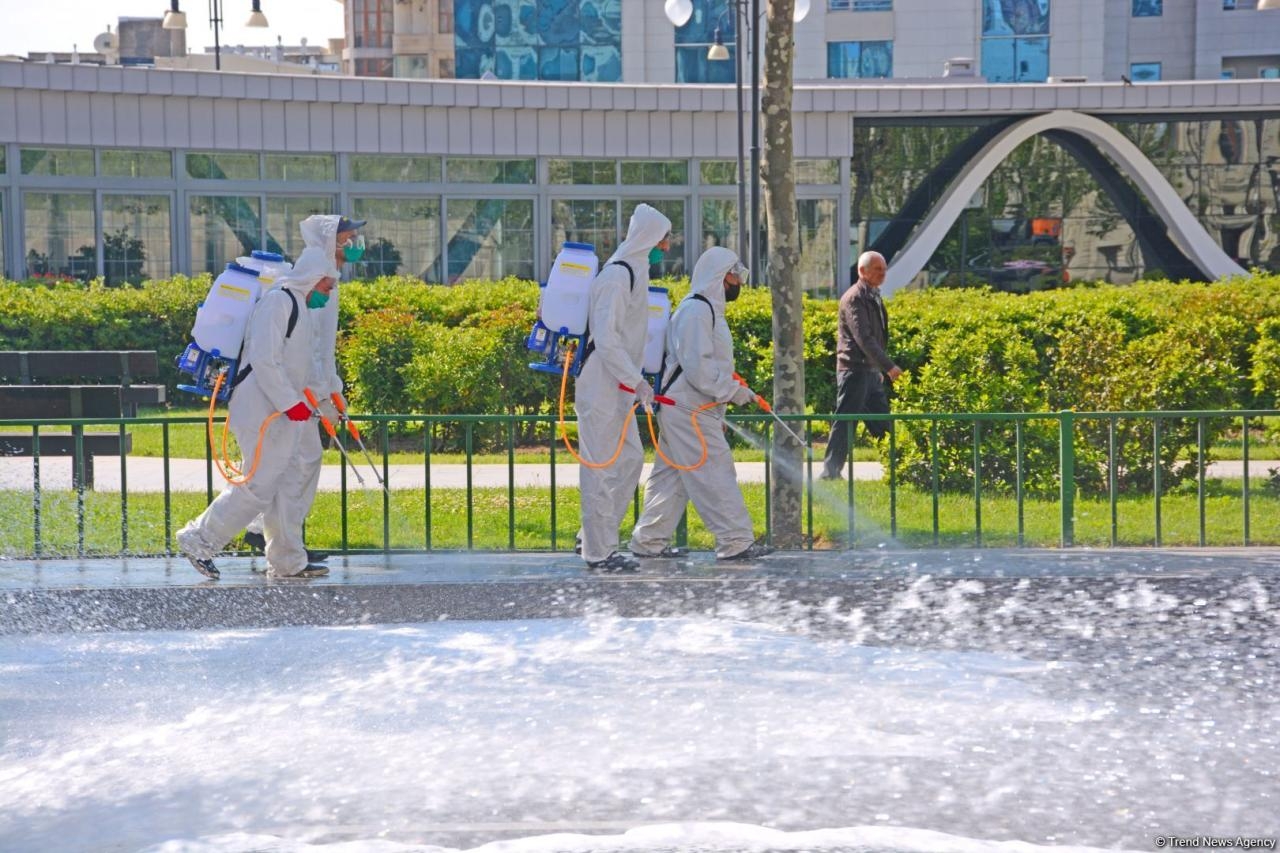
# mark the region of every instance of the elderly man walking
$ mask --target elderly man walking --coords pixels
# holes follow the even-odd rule
[[[869,250],[858,258],[858,280],[840,299],[838,314],[836,414],[880,414],[890,412],[886,382],[895,380],[904,372],[888,355],[888,315],[879,291],[887,272],[887,265],[883,255]],[[847,460],[855,421],[834,421],[824,460],[821,479],[839,479]],[[862,421],[868,434],[877,439],[888,432],[887,421]]]

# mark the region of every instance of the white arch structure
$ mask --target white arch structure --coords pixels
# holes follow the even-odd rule
[[[1065,110],[1038,115],[1014,124],[993,138],[959,173],[900,252],[894,258],[881,290],[887,295],[906,285],[923,269],[967,204],[997,167],[1023,142],[1043,132],[1057,130],[1072,132],[1088,139],[1111,158],[1136,185],[1157,214],[1169,228],[1176,243],[1210,280],[1246,273],[1218,245],[1186,206],[1171,185],[1136,145],[1107,123],[1091,115]]]

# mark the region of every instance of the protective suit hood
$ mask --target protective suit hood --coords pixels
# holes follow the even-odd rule
[[[337,279],[341,275],[334,263],[334,258],[337,250],[336,241],[339,223],[342,218],[338,215],[311,215],[301,222],[299,228],[305,244],[309,248],[319,248],[328,260],[331,271],[329,275]]]
[[[655,246],[670,232],[672,225],[670,219],[648,204],[640,203],[635,209],[630,220],[626,237],[609,259],[609,262],[622,261],[631,266],[633,270],[648,269],[648,253]]]
[[[699,294],[711,302],[718,316],[723,316],[725,301],[724,278],[738,262],[738,257],[732,250],[718,246],[707,249],[697,261],[691,275],[691,294]]]
[[[323,277],[336,277],[336,273],[333,269],[332,258],[326,255],[320,247],[308,246],[297,259],[292,270],[277,279],[277,285],[291,290],[296,294],[305,296]]]

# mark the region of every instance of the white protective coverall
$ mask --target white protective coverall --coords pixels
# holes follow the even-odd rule
[[[590,285],[589,294],[589,331],[595,350],[587,357],[575,386],[575,407],[578,418],[580,454],[589,462],[602,463],[612,458],[624,429],[627,437],[617,460],[609,467],[580,469],[582,557],[589,563],[602,561],[618,550],[620,522],[632,499],[645,460],[632,407],[636,396],[619,389],[619,383],[634,389],[644,382],[642,367],[648,320],[649,253],[671,230],[671,220],[651,206],[640,203],[631,217],[626,237]],[[634,287],[626,269],[614,262],[626,262],[634,273]]]
[[[321,249],[329,260],[330,266],[329,276],[335,279],[335,285],[325,306],[312,312],[312,317],[317,326],[315,355],[318,387],[312,387],[320,401],[329,401],[331,393],[343,391],[343,384],[336,367],[336,340],[339,322],[339,298],[341,271],[335,262],[337,232],[340,215],[311,215],[300,224],[300,230],[306,246]],[[337,412],[328,409],[325,414],[332,418]]]
[[[667,329],[665,384],[679,366],[681,370],[664,394],[692,410],[712,402],[720,403],[697,416],[707,445],[706,462],[694,471],[680,471],[658,457],[645,487],[644,506],[630,543],[633,554],[657,555],[667,546],[690,500],[716,541],[716,556],[722,558],[738,555],[754,543],[752,522],[737,482],[734,461],[722,427],[726,403],[747,404],[755,397],[734,379],[734,344],[725,319],[725,277],[739,260],[732,250],[716,246],[703,253],[693,269],[690,293],[675,310]],[[688,410],[664,405],[659,409],[660,443],[664,454],[679,465],[694,465],[701,457],[701,447]],[[693,297],[693,293],[703,296],[711,305]]]
[[[339,321],[339,280],[342,274],[335,261],[337,228],[341,217],[337,215],[316,215],[308,216],[299,226],[306,248],[319,249],[329,261],[330,267],[327,275],[336,280],[325,307],[311,311],[309,315],[317,329],[315,337],[315,370],[312,389],[321,405],[321,412],[337,426],[337,412],[330,399],[330,393],[343,391],[343,384],[336,367],[336,339]],[[314,458],[305,458],[300,462],[309,469],[315,467],[317,474],[313,481],[318,485],[318,474],[322,461],[323,444],[316,442]],[[260,515],[247,525],[246,531],[264,535],[265,519]],[[314,500],[315,491],[303,497],[309,506]]]
[[[264,515],[267,563],[274,575],[294,575],[308,566],[302,537],[303,523],[312,506],[319,474],[320,439],[314,420],[295,422],[282,414],[271,422],[262,436],[257,467],[250,482],[226,488],[201,515],[176,534],[180,550],[199,559],[211,559],[258,514]],[[320,279],[329,275],[334,262],[319,249],[309,248],[303,251],[294,268],[264,294],[249,318],[244,345],[243,363],[253,369],[234,390],[229,406],[229,424],[245,458],[241,468],[247,474],[258,446],[260,429],[267,418],[305,400],[304,389],[316,382],[315,357],[318,309],[307,309],[306,297]],[[292,306],[289,293],[298,301],[297,321],[292,334],[286,337]]]

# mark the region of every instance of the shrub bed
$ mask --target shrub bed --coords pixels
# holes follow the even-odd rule
[[[978,289],[900,293],[890,300],[892,354],[908,372],[894,387],[895,411],[950,412],[1023,412],[1265,408],[1275,406],[1280,385],[1280,276],[1259,274],[1209,285],[1158,281],[1123,287],[1092,285],[1021,295]],[[363,412],[552,414],[558,398],[559,380],[529,370],[523,341],[536,315],[538,287],[515,279],[439,287],[408,277],[343,283],[339,356],[353,406]],[[167,365],[184,349],[196,307],[209,288],[209,276],[177,277],[132,288],[0,281],[0,349],[155,349]],[[770,292],[751,288],[726,310],[735,337],[739,370],[752,386],[768,395],[773,360]],[[808,412],[829,412],[834,408],[837,305],[833,300],[805,301],[806,400]],[[1150,421],[1119,420],[1116,426],[1119,474],[1124,485],[1150,485],[1155,463]],[[1056,425],[1050,420],[1026,423],[1022,436],[1028,489],[1044,493],[1055,489]],[[939,443],[940,477],[947,488],[969,488],[973,479],[972,426],[944,426]],[[1077,434],[1080,482],[1087,489],[1103,489],[1110,428],[1106,421],[1082,419]],[[928,423],[899,424],[900,472],[910,482],[927,487],[933,474]],[[1012,427],[985,427],[980,445],[981,477],[998,488],[1013,482]],[[1167,423],[1162,440],[1161,471],[1170,487],[1191,472],[1185,462],[1198,437],[1193,421]],[[687,292],[688,281],[667,281],[674,305]],[[1210,442],[1229,425],[1210,423]],[[530,428],[520,439],[546,438]],[[443,445],[456,443],[457,435],[438,437]],[[176,372],[162,378],[173,388]]]

